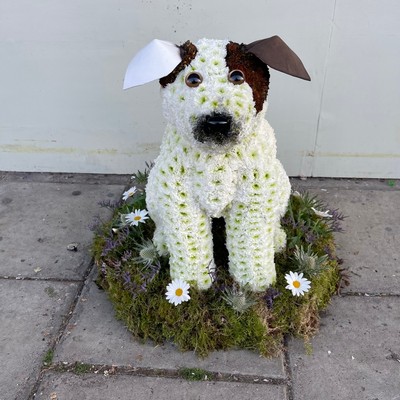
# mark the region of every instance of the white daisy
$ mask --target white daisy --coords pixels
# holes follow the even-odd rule
[[[175,305],[175,306],[189,300],[190,298],[188,291],[190,287],[190,285],[186,282],[182,280],[178,279],[177,280],[173,280],[167,287],[166,298],[170,303]]]
[[[131,187],[131,188],[123,193],[122,197],[125,202],[129,197],[131,197],[135,194],[137,190],[136,187]]]
[[[331,218],[334,216],[330,214],[329,215],[329,210],[325,211],[320,211],[316,209],[313,207],[311,207],[311,208],[316,215],[322,218]]]
[[[288,284],[285,288],[292,291],[293,296],[297,296],[304,295],[304,293],[309,291],[310,287],[310,281],[309,281],[305,278],[303,278],[303,273],[298,274],[297,272],[291,272],[290,270],[289,274],[286,274],[285,277]]]
[[[125,214],[121,216],[125,223],[134,226],[138,226],[139,222],[144,223],[146,219],[148,219],[147,213],[148,214],[147,210],[138,210],[138,209],[128,214]]]

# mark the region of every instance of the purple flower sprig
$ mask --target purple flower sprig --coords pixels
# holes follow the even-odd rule
[[[274,300],[279,296],[281,295],[281,292],[280,292],[276,289],[272,287],[269,287],[263,296],[264,297],[262,297],[265,302],[268,309],[271,310],[273,309]]]

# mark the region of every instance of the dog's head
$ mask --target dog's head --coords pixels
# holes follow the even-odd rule
[[[158,79],[163,89],[164,113],[167,120],[176,127],[179,133],[191,141],[216,148],[236,143],[250,132],[256,117],[263,117],[264,104],[268,94],[269,78],[269,66],[280,71],[307,80],[311,79],[297,55],[277,36],[257,41],[247,45],[227,41],[203,39],[194,44],[189,41],[180,46],[157,40],[152,42],[131,61],[125,77],[124,89]]]

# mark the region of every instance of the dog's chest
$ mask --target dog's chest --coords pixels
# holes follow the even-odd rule
[[[238,171],[240,168],[240,161],[231,154],[218,154],[210,155],[195,153],[195,157],[190,170],[190,176],[188,180],[193,196],[199,207],[205,210],[207,214],[213,217],[220,217],[223,213],[224,209],[231,204],[237,189]]]
[[[161,148],[161,154],[156,161],[156,165],[152,173],[158,182],[154,191],[167,194],[170,199],[179,199],[183,192],[186,198],[192,205],[205,211],[208,216],[216,218],[222,216],[232,202],[243,194],[244,177],[253,175],[253,171],[268,172],[275,154],[274,138],[272,129],[258,129],[252,134],[247,137],[240,143],[232,147],[225,152],[221,151],[204,151],[201,146],[195,146],[176,132],[172,126],[168,126]]]

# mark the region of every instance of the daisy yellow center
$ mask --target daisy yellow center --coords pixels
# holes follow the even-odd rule
[[[182,296],[183,292],[184,291],[180,288],[177,288],[175,292],[176,296]]]
[[[136,216],[135,215],[134,220],[138,221],[141,220],[141,216]]]
[[[293,285],[295,288],[299,288],[300,286],[300,282],[298,281],[293,281]]]

